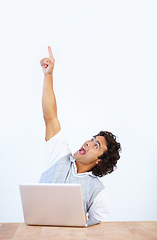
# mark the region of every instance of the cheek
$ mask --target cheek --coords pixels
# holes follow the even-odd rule
[[[91,149],[88,153],[88,157],[91,159],[95,159],[98,158],[96,157],[100,155],[98,153],[95,149]]]

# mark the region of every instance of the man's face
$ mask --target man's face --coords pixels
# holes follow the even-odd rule
[[[102,136],[97,136],[95,137],[94,137],[90,140],[86,141],[79,150],[75,153],[74,153],[73,157],[75,158],[77,166],[78,165],[83,165],[88,168],[91,169],[102,160],[98,159],[99,155],[100,156],[105,152],[103,151],[107,151],[107,143],[104,137]]]

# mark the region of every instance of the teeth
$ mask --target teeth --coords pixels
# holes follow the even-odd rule
[[[79,154],[86,154],[86,151],[85,146],[82,146],[81,149],[80,149],[76,152]],[[84,151],[84,152],[83,153],[83,151]]]

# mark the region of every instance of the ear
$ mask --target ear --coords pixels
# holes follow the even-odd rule
[[[97,159],[96,161],[96,165],[97,164],[102,161],[101,159]]]

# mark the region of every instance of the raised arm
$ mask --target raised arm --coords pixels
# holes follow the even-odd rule
[[[50,58],[45,58],[40,61],[40,63],[43,69],[44,75],[43,93],[42,96],[42,103],[43,115],[46,127],[46,131],[45,138],[46,141],[53,137],[53,136],[59,132],[61,128],[58,120],[57,113],[57,109],[56,100],[53,88],[53,72],[55,60],[54,59],[50,46],[48,47],[49,57]]]

